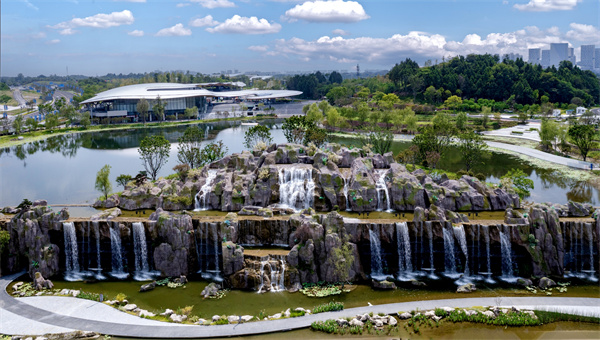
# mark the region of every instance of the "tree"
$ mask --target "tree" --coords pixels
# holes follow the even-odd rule
[[[487,124],[489,121],[489,116],[491,112],[491,107],[485,106],[484,105],[481,109],[482,117],[482,125],[485,130],[487,128]]]
[[[341,116],[339,112],[336,108],[332,108],[328,110],[326,115],[327,119],[327,125],[328,125],[333,128],[339,127],[344,121],[344,117]]]
[[[170,142],[161,135],[146,136],[141,140],[139,149],[138,150],[145,169],[152,179],[156,180],[159,170],[167,163],[170,151]]]
[[[155,104],[152,109],[152,110],[155,116],[156,115],[158,120],[165,120],[165,111],[166,103],[164,103],[158,95],[155,101]]]
[[[320,123],[323,119],[324,117],[322,112],[319,108],[316,103],[312,103],[306,113],[306,119],[316,124]],[[329,105],[326,101],[322,101],[321,103],[326,103],[324,104]],[[321,104],[319,105],[326,106],[322,104]]]
[[[30,132],[33,131],[37,130],[39,124],[38,124],[37,120],[31,117],[30,117],[25,120],[25,123],[28,127]]]
[[[4,251],[10,240],[10,232],[6,230],[0,230],[0,256]],[[0,263],[1,261],[1,256],[0,258]],[[1,276],[1,272],[0,270],[0,274]],[[1,266],[0,268],[1,270]]]
[[[455,95],[451,96],[444,102],[444,104],[445,106],[453,110],[454,112],[462,103],[462,98],[459,97]]]
[[[456,129],[462,131],[466,129],[467,119],[467,115],[465,112],[461,112],[456,115]]]
[[[80,124],[86,129],[91,125],[91,123],[90,119],[88,115],[84,115],[80,120]]]
[[[333,71],[329,76],[329,83],[334,84],[341,84],[343,81],[343,79],[342,75],[338,72],[337,71]]]
[[[533,180],[529,179],[527,175],[520,169],[510,169],[506,175],[502,176],[500,182],[503,188],[509,189],[513,189],[519,196],[522,200],[530,195],[530,190],[534,189],[534,184]]]
[[[24,125],[24,116],[19,114],[19,115],[16,116],[12,124],[16,134],[20,134],[22,129]]]
[[[244,145],[249,149],[253,149],[259,143],[263,143],[268,144],[272,143],[272,138],[270,130],[267,126],[261,125],[257,125],[252,127],[245,132]]]
[[[438,92],[434,86],[429,86],[428,88],[427,86],[425,93],[424,92],[425,101],[429,103],[434,104],[438,102],[438,97],[439,99]]]
[[[539,134],[541,140],[541,144],[544,149],[552,148],[552,146],[556,139],[558,135],[558,123],[552,120],[545,118],[543,120],[542,118]]]
[[[483,157],[486,153],[487,145],[481,136],[472,131],[458,135],[458,147],[461,153],[467,172],[471,170],[476,163],[481,162]]]
[[[283,133],[288,143],[302,144],[308,127],[310,125],[306,116],[292,116],[287,118],[282,125]]]
[[[59,122],[58,116],[55,114],[47,114],[45,118],[45,126],[47,130],[51,130],[58,126]]]
[[[190,168],[198,168],[201,164],[201,156],[200,149],[201,143],[204,137],[204,133],[196,126],[190,126],[185,130],[183,135],[178,138],[178,154],[177,154],[179,162],[183,164],[188,164]]]
[[[396,87],[401,83],[404,90],[408,84],[408,81],[410,77],[418,73],[419,69],[419,65],[414,61],[409,58],[399,64],[397,64],[390,70],[388,74],[388,78],[393,82]]]
[[[329,141],[330,136],[326,129],[316,127],[307,129],[303,143],[306,146],[312,143],[319,148]]]
[[[219,141],[210,143],[206,145],[201,149],[200,154],[201,165],[209,164],[222,158],[228,153],[228,149],[220,139]]]
[[[140,118],[142,118],[144,124],[146,123],[147,115],[148,117],[149,104],[147,100],[143,98],[138,101],[136,108]]]
[[[378,154],[382,155],[390,151],[393,139],[393,134],[388,130],[384,130],[379,128],[374,125],[370,132],[365,134],[361,134],[360,139],[362,146],[370,145],[372,151]]]
[[[117,184],[121,185],[124,189],[128,182],[129,182],[134,179],[129,175],[125,174],[120,174],[116,179]]]
[[[575,124],[569,127],[568,131],[568,135],[573,143],[579,150],[582,157],[585,162],[587,158],[587,155],[592,148],[595,144],[594,139],[596,133],[594,127],[590,125]]]
[[[186,108],[184,112],[184,115],[186,119],[193,119],[198,117],[198,108],[195,106],[194,106],[190,108]]]
[[[112,185],[109,178],[111,166],[107,164],[104,166],[97,172],[95,184],[95,189],[101,192],[104,196],[105,201],[108,197],[108,195],[112,190]]]
[[[339,86],[333,88],[326,94],[329,104],[333,105],[341,99],[344,98],[348,97],[348,89],[345,87]]]

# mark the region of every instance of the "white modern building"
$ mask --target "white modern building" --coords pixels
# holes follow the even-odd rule
[[[237,82],[235,83],[214,83],[192,84],[166,83],[150,83],[125,86],[102,92],[91,98],[82,102],[90,111],[92,117],[126,117],[135,119],[138,117],[137,104],[142,99],[148,100],[150,119],[152,121],[152,107],[160,100],[165,107],[165,115],[175,115],[184,113],[185,109],[194,107],[198,108],[199,114],[205,113],[211,102],[216,99],[227,99],[257,101],[263,101],[267,102],[276,99],[294,97],[303,93],[299,91],[283,90],[240,90],[246,84]]]
[[[580,65],[582,68],[589,69],[593,69],[595,65],[595,45],[581,45],[581,57]]]
[[[565,60],[569,60],[569,50],[568,43],[551,43],[550,46],[550,65],[558,68],[559,65],[561,61]]]
[[[532,48],[534,49],[529,49],[529,53],[528,58],[529,63],[534,64],[540,64],[541,62],[541,53],[542,53],[540,48]]]

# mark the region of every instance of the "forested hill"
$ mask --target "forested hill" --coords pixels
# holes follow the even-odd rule
[[[544,94],[553,103],[570,103],[574,97],[580,98],[584,104],[591,105],[600,103],[600,85],[598,77],[590,71],[585,71],[573,66],[570,61],[563,61],[558,69],[552,67],[544,69],[539,65],[530,64],[520,59],[513,61],[506,59],[501,61],[498,55],[473,55],[456,57],[446,62],[431,66],[421,67],[415,62],[409,59],[395,65],[388,74],[389,84],[376,86],[372,81],[363,80],[363,84],[373,91],[394,92],[415,97],[429,103],[440,103],[453,94],[466,99],[491,99],[497,101],[513,100],[520,105],[539,103]],[[314,75],[294,76],[288,83],[288,88],[303,91],[310,97],[317,98],[326,94],[333,85],[326,81],[322,82]],[[321,80],[329,80],[325,76]],[[345,82],[342,86],[351,84]]]

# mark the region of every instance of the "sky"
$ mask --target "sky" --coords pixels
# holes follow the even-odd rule
[[[359,63],[361,70],[388,69],[408,57],[422,64],[428,59],[435,63],[456,55],[521,53],[527,60],[527,48],[549,48],[549,43],[568,42],[579,58],[579,45],[594,44],[600,48],[600,0],[367,0],[363,1],[327,0],[104,0],[1,0],[0,5],[1,53],[0,76],[15,76],[19,73],[29,76],[57,74],[103,75],[107,73],[137,73],[179,70],[209,74],[227,70],[285,72],[325,70],[353,71]]]

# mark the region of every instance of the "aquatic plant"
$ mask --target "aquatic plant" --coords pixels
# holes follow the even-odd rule
[[[321,313],[326,312],[343,310],[344,306],[343,302],[339,302],[331,301],[331,302],[323,304],[316,306],[313,310],[313,314]]]

